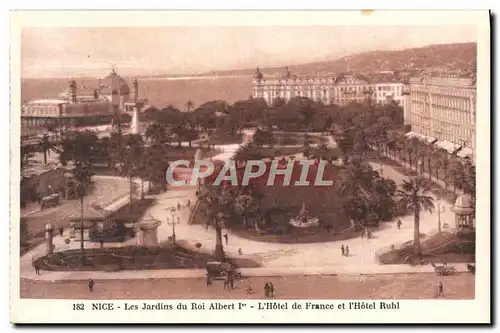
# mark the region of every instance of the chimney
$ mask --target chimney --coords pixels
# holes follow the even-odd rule
[[[70,95],[70,102],[72,103],[76,103],[77,101],[77,85],[75,80],[71,80],[69,85]]]

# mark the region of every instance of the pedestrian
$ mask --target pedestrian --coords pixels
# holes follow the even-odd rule
[[[345,248],[345,256],[348,257],[349,257],[350,250],[348,244]]]
[[[242,250],[240,247],[238,250],[238,255],[242,255],[243,253],[242,254]]]
[[[270,287],[269,283],[266,282],[264,286],[264,289],[265,297],[269,297],[270,289]]]
[[[364,239],[365,234],[365,230],[364,228],[361,232],[361,239]]]
[[[40,275],[40,268],[38,263],[35,263],[34,265],[35,269],[35,273],[38,275]]]
[[[89,292],[93,292],[93,288],[95,283],[93,279],[90,278],[88,281],[88,284]]]
[[[224,236],[226,247],[228,244],[228,234],[226,233],[225,232]]]
[[[100,242],[100,248],[103,248],[104,242],[105,241],[101,239]]]
[[[61,227],[59,229],[60,236],[63,236],[63,233],[64,229],[65,228]]]
[[[246,290],[246,294],[252,294],[253,292],[253,290],[250,284],[249,284],[247,289]]]
[[[188,199],[187,204],[188,209],[190,206],[191,201]]]
[[[341,247],[341,252],[342,256],[345,256],[345,249],[343,244]]]
[[[224,277],[223,290],[229,289],[229,276],[226,274]]]
[[[211,286],[212,283],[210,275],[207,274],[206,277],[206,284],[207,286]]]
[[[397,224],[397,228],[400,229],[401,229],[402,222],[401,219],[398,219]]]
[[[177,205],[177,210],[180,211],[181,207],[181,205],[179,201]]]
[[[234,275],[231,273],[229,276],[229,280],[230,288],[233,289],[234,289]]]
[[[444,287],[442,282],[440,281],[438,284],[438,297],[444,297]]]
[[[269,287],[269,293],[270,297],[274,297],[274,294],[275,290],[274,286],[272,282],[270,282]]]

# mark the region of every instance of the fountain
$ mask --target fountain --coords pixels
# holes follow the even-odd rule
[[[292,226],[302,228],[315,227],[319,226],[319,219],[314,217],[309,216],[306,208],[305,201],[303,201],[302,209],[299,213],[299,215],[295,217],[290,220],[290,223]]]

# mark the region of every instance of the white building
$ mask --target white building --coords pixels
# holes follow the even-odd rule
[[[283,74],[279,77],[273,78],[265,78],[258,67],[253,78],[253,98],[264,98],[269,106],[278,98],[282,99],[286,101],[294,97],[305,97],[328,104],[344,105],[354,102],[360,103],[368,99],[380,104],[386,104],[394,102],[402,106],[404,101],[403,90],[403,83],[396,80],[378,77],[368,77],[351,73],[346,73],[335,76],[316,77],[299,77],[292,75],[287,68]]]
[[[405,123],[411,125],[412,131],[406,136],[427,136],[428,141],[437,140],[434,144],[446,150],[450,153],[455,153],[462,158],[468,156],[475,161],[476,119],[476,88],[475,75],[467,74],[468,75],[446,74],[442,75],[433,74],[411,78],[407,87],[408,95],[405,105]]]

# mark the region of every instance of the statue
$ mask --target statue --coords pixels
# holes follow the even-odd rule
[[[318,226],[319,224],[319,219],[317,218],[308,216],[308,213],[306,207],[305,200],[303,200],[302,207],[299,213],[295,218],[291,219],[290,223],[295,227],[302,227],[300,228]]]

